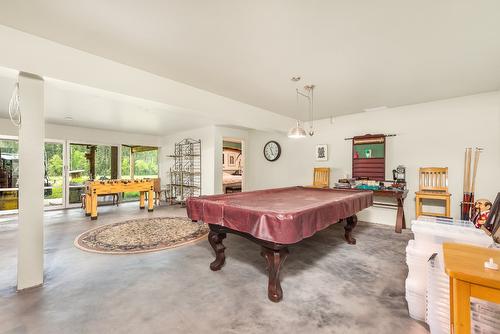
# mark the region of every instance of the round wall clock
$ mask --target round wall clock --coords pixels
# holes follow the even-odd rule
[[[280,156],[281,152],[281,148],[278,142],[274,141],[269,141],[264,145],[264,149],[263,151],[265,158],[269,161],[276,161]]]

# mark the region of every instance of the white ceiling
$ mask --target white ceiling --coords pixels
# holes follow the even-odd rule
[[[52,79],[45,78],[45,116],[47,123],[136,133],[157,135],[215,124],[214,121],[201,117],[197,114],[177,108],[145,100]],[[0,67],[0,118],[8,118],[8,105],[17,77],[17,72]],[[73,120],[65,120],[69,116]]]
[[[214,0],[210,1],[178,0],[173,1],[95,0],[78,1],[58,0],[0,1],[0,23],[36,35],[256,106],[288,116],[297,117],[294,92],[296,85],[289,80],[292,75],[302,75],[301,84],[316,83],[315,104],[318,117],[338,116],[380,106],[392,107],[500,89],[500,0],[459,1],[455,0],[423,0],[419,1],[385,0],[361,1],[344,0],[302,1],[297,0],[259,1]],[[114,107],[110,105],[108,113],[112,114]],[[306,118],[303,110],[300,118]],[[135,112],[131,107],[129,116]]]

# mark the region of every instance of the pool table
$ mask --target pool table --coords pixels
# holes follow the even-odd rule
[[[332,189],[323,189],[304,187],[288,187],[282,188],[218,195],[195,197],[188,198],[186,202],[188,217],[194,221],[202,221],[208,224],[210,229],[208,240],[215,253],[215,259],[210,265],[211,270],[215,271],[220,270],[225,263],[225,246],[221,243],[228,233],[237,234],[253,241],[261,246],[261,254],[266,261],[269,278],[268,283],[268,296],[271,301],[278,302],[282,299],[283,295],[279,276],[281,267],[289,252],[287,247],[309,237],[335,223],[345,221],[345,239],[350,244],[355,244],[356,240],[352,236],[352,232],[357,222],[357,213],[373,204],[373,192]]]

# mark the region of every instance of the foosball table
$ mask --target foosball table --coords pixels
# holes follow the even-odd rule
[[[85,199],[85,210],[86,216],[90,216],[92,220],[97,220],[97,200],[98,196],[129,192],[140,192],[140,209],[145,209],[145,197],[148,192],[148,211],[152,213],[154,206],[154,181],[149,179],[141,179],[139,180],[102,180],[88,181],[86,182]]]

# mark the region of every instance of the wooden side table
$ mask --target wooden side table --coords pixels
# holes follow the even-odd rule
[[[374,202],[374,205],[397,208],[397,213],[395,227],[395,233],[401,233],[402,229],[406,229],[406,223],[404,211],[404,201],[408,193],[407,188],[403,191],[393,190],[374,190],[373,193],[375,197],[377,196],[384,197],[388,197],[392,198],[396,200],[396,204],[392,204],[384,203]]]
[[[500,303],[500,271],[488,269],[484,268],[484,263],[492,257],[496,263],[500,265],[500,250],[462,244],[448,243],[444,243],[443,247],[445,270],[450,278],[450,329],[452,334],[462,334],[471,332],[470,302],[470,298],[474,297],[496,303]]]
[[[365,190],[368,191],[372,191],[375,198],[376,197],[385,197],[392,198],[397,202],[394,204],[374,201],[373,204],[375,206],[380,206],[385,207],[396,208],[397,212],[395,226],[395,233],[402,233],[402,229],[406,229],[406,222],[404,210],[404,201],[408,193],[408,189],[402,190],[381,189],[379,190]],[[350,190],[354,190],[358,191],[361,189],[349,188],[334,188],[335,189]]]

